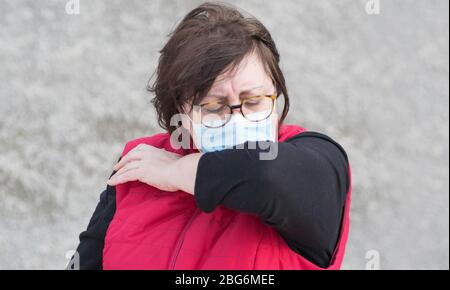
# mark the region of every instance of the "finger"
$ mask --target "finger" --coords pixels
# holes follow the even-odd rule
[[[121,159],[113,168],[116,172],[117,171],[124,165],[130,161],[138,160],[142,158],[141,154],[138,154],[144,151],[152,150],[154,147],[150,145],[144,144],[143,143],[138,145],[131,150],[123,157]]]
[[[155,148],[154,146],[143,143],[142,143],[138,145],[131,150],[130,151],[130,152],[139,151],[151,150],[151,149]]]
[[[108,180],[107,183],[108,185],[113,186],[127,182],[139,180],[140,176],[140,173],[139,168],[133,168],[126,170],[119,175],[115,175]]]
[[[118,171],[129,162],[137,161],[142,159],[142,151],[135,151],[131,152],[131,151],[125,155],[113,168],[113,170]]]
[[[135,161],[131,161],[122,166],[113,176],[118,176],[132,169],[136,169],[141,167],[141,160],[133,160]]]

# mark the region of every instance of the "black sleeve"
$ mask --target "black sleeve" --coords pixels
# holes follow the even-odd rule
[[[235,148],[203,154],[199,161],[195,184],[195,198],[198,206],[205,212],[211,212],[219,205],[235,210],[259,216],[263,223],[276,229],[289,246],[293,250],[317,265],[327,267],[331,259],[339,237],[341,220],[346,197],[349,187],[349,177],[347,156],[343,148],[329,137],[315,132],[303,132],[283,142],[277,143],[277,156],[272,160],[260,160],[260,153],[268,152],[270,149],[262,149],[254,142],[246,142],[241,150]]]
[[[104,243],[106,232],[113,217],[116,210],[116,195],[115,186],[109,186],[101,193],[99,202],[89,222],[87,229],[80,234],[79,238],[80,242],[77,249],[80,270],[102,270],[102,262]],[[75,257],[72,257],[71,263],[69,263],[69,266],[73,266],[73,261]],[[114,171],[111,176],[116,172]]]

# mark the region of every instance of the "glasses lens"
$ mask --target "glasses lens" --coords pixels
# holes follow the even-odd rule
[[[245,118],[251,121],[260,121],[265,119],[269,117],[272,112],[273,104],[273,99],[267,96],[255,96],[244,100],[242,107],[242,112]]]
[[[214,102],[203,105],[201,111],[202,118],[202,122],[205,126],[213,128],[223,126],[229,120],[230,116],[230,108],[225,104],[218,102]]]

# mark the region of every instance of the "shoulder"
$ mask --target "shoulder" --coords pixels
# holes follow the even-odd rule
[[[170,137],[169,133],[157,133],[157,134],[150,136],[137,138],[129,141],[126,144],[123,150],[122,155],[123,156],[125,155],[134,148],[141,144],[145,144],[153,146],[159,148],[163,148],[168,149],[168,146],[170,146]]]
[[[334,154],[341,155],[348,163],[348,157],[346,152],[342,145],[337,141],[333,138],[323,133],[315,131],[306,131],[291,135],[284,141],[288,143],[299,144],[308,144],[315,145],[312,147],[317,150],[321,149],[325,149],[328,151],[336,153]]]
[[[288,139],[301,133],[306,132],[306,129],[303,127],[298,125],[290,124],[284,124],[279,128],[278,137],[279,142],[283,142]]]

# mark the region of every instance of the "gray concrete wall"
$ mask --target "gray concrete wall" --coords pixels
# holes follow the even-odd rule
[[[354,184],[351,233],[344,268],[364,269],[367,261],[365,254],[372,249],[379,252],[381,269],[449,269],[449,257],[449,2],[445,0],[414,1],[402,0],[381,0],[380,15],[368,15],[365,10],[366,0],[232,1],[261,19],[273,34],[282,56],[282,63],[292,100],[292,107],[288,121],[330,135],[346,148],[352,165]],[[64,268],[66,262],[65,253],[76,247],[79,234],[87,224],[114,164],[127,140],[160,132],[145,86],[156,65],[159,50],[178,20],[201,1],[97,0],[81,0],[80,15],[68,15],[65,10],[66,0],[0,0],[0,269]]]

